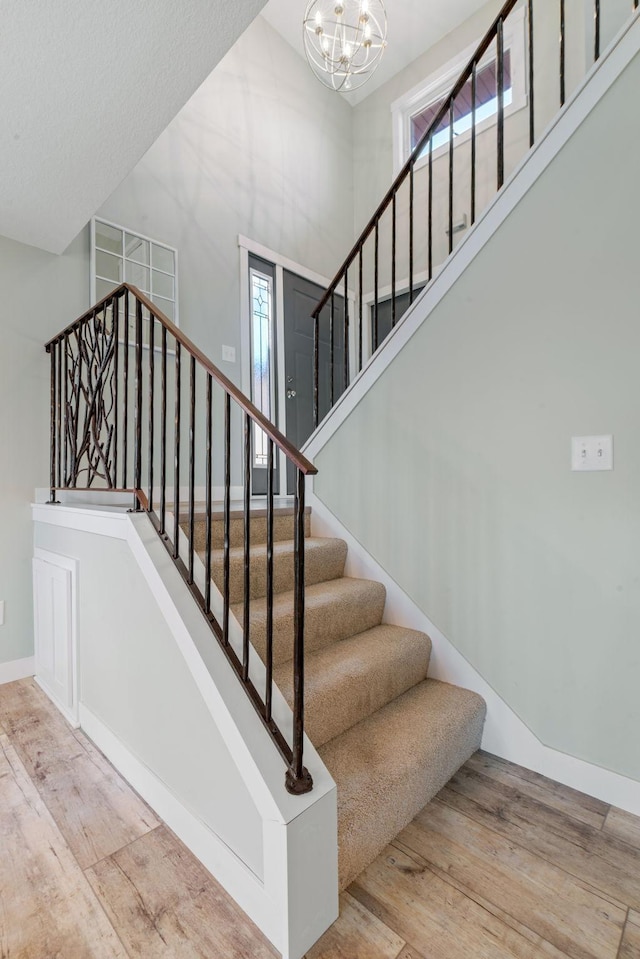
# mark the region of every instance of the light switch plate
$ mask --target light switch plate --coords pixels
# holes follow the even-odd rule
[[[0,600],[0,626],[4,625],[5,606],[5,602],[4,600]]]
[[[223,345],[222,348],[222,361],[228,362],[235,363],[236,359],[236,352],[235,348],[231,346]]]
[[[600,471],[613,469],[613,440],[612,435],[601,435],[597,436],[590,436],[572,437],[571,446],[571,471]]]

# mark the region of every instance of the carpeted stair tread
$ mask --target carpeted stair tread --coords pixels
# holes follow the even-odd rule
[[[325,537],[319,538],[308,537],[305,541],[305,584],[313,584],[342,577],[346,558],[347,548],[344,540]],[[274,561],[273,578],[275,594],[291,590],[294,586],[294,545],[292,540],[274,543],[273,552]],[[266,592],[266,545],[261,544],[250,547],[250,595],[252,599],[264,596]],[[230,566],[230,603],[235,604],[244,600],[244,547],[236,547],[229,550]],[[222,592],[223,586],[224,549],[212,551],[212,578]],[[201,550],[198,554],[205,563],[205,554]]]
[[[274,542],[293,540],[295,518],[293,509],[274,510],[273,525],[273,534]],[[252,545],[265,544],[267,539],[267,519],[264,510],[252,510],[250,521],[250,541]],[[230,547],[240,547],[244,545],[244,515],[234,512],[230,519]],[[206,547],[206,518],[200,514],[194,518],[194,548],[196,552],[204,551]],[[222,549],[224,545],[224,515],[218,512],[212,518],[212,549]],[[310,535],[310,513],[306,512],[304,518],[306,538]],[[184,533],[188,535],[189,523],[182,523],[181,527]]]
[[[425,680],[366,719],[322,746],[318,752],[337,784],[338,798],[339,888],[347,886],[412,819],[417,813],[446,783],[463,763],[479,748],[486,707],[481,697],[467,690],[433,680]]]
[[[305,649],[308,654],[378,625],[382,618],[386,594],[384,586],[376,581],[343,577],[307,586],[305,590]],[[293,658],[293,619],[294,597],[293,590],[274,595],[273,612],[273,662],[275,666]],[[250,634],[252,644],[264,662],[266,642],[266,598],[252,600],[250,611]],[[231,608],[237,619],[242,623],[243,603]]]
[[[308,655],[305,662],[305,730],[316,747],[321,746],[375,712],[426,678],[432,643],[426,634],[410,629],[392,625],[381,625]],[[275,671],[273,678],[289,703],[293,704],[293,670],[290,662],[280,665]]]

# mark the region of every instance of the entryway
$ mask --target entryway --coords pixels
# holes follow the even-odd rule
[[[268,416],[299,450],[313,432],[314,414],[313,371],[314,367],[314,324],[312,313],[329,283],[326,279],[250,241],[241,242],[243,297],[243,387],[257,407]],[[344,298],[335,296],[332,310],[328,304],[320,316],[318,407],[321,421],[344,390],[345,371]],[[266,443],[256,431],[254,442],[252,491],[254,495],[265,495],[267,479]],[[293,493],[294,471],[289,464],[285,490],[281,489],[280,477],[285,463],[279,462],[274,481],[275,493]]]

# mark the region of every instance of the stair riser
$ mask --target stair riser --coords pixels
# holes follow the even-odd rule
[[[427,679],[356,726],[321,747],[320,754],[338,786],[339,885],[344,889],[413,818],[449,780],[463,763],[480,747],[486,707],[480,697],[467,691]]]
[[[374,627],[381,622],[385,601],[385,590],[381,584],[372,582],[362,585],[357,580],[358,586],[338,603],[316,604],[312,598],[308,598],[305,605],[305,650],[308,654]],[[293,615],[293,598],[291,595],[286,604],[276,603],[274,610],[273,649],[273,662],[275,666],[292,659],[294,630]],[[252,612],[250,632],[252,645],[264,661],[266,654],[266,619],[264,611]],[[233,610],[241,621],[242,607]]]
[[[317,749],[374,713],[425,679],[428,671],[431,648],[431,642],[425,634],[394,627],[381,627],[351,638],[319,655],[317,660],[308,661],[305,684],[305,730]],[[276,671],[275,681],[291,706],[293,702],[293,679],[286,665]]]
[[[295,517],[291,515],[279,515],[275,514],[273,525],[273,534],[274,542],[280,542],[293,539],[294,533]],[[265,544],[267,539],[267,516],[256,516],[252,515],[250,521],[250,545]],[[233,517],[230,521],[230,548],[239,547],[244,544],[244,517]],[[197,518],[194,524],[194,548],[197,552],[206,550],[206,520]],[[222,549],[224,545],[224,519],[216,517],[211,523],[212,537],[212,549]],[[310,536],[310,516],[307,512],[305,516],[305,537]],[[182,528],[183,532],[188,536],[189,528],[188,523],[183,523]]]
[[[339,541],[327,540],[325,547],[305,550],[305,583],[309,585],[338,578],[343,575],[347,547]],[[295,570],[293,550],[288,550],[283,552],[274,551],[273,586],[275,594],[293,590],[295,582]],[[260,598],[266,596],[266,550],[253,550],[250,556],[250,599]],[[229,573],[230,603],[235,604],[244,600],[244,557],[231,557]],[[224,583],[223,562],[223,553],[217,553],[212,562],[212,578],[222,592]]]

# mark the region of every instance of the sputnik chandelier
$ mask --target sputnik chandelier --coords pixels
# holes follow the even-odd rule
[[[386,46],[387,18],[383,0],[309,0],[303,23],[303,37],[306,56],[313,72],[327,87],[339,92],[347,92],[363,85],[377,67]]]

